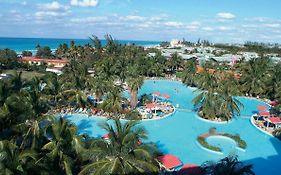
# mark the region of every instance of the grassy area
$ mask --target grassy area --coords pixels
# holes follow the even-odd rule
[[[247,145],[245,141],[241,139],[239,135],[237,134],[238,135],[227,134],[229,133],[225,133],[221,135],[227,137],[228,137],[234,140],[239,145],[237,146],[243,149],[246,149]]]
[[[176,77],[178,78],[182,78],[183,76],[183,72],[176,72]]]
[[[205,133],[200,135],[197,139],[200,144],[204,147],[213,151],[222,152],[222,149],[218,147],[208,144],[208,142],[206,140],[207,137],[212,136],[224,136],[232,139],[236,142],[238,147],[244,149],[246,149],[247,145],[245,141],[241,139],[239,135],[234,135],[226,133],[218,133],[214,132],[216,133]]]
[[[204,147],[208,149],[213,151],[222,152],[221,148],[214,146],[211,145],[206,142],[206,138],[201,136],[200,135],[197,139],[200,144]]]
[[[34,71],[22,71],[22,78],[26,80],[30,80],[35,77],[40,77],[45,76],[43,75],[45,74]],[[14,74],[15,70],[3,70],[2,72],[6,74]]]

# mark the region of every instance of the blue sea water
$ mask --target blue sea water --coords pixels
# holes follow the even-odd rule
[[[69,45],[71,41],[73,41],[77,44],[82,45],[84,45],[88,43],[91,43],[90,39],[54,39],[48,38],[50,39],[44,38],[8,38],[0,37],[0,49],[8,48],[14,50],[18,53],[20,53],[25,50],[28,50],[34,52],[36,51],[36,47],[37,45],[44,46],[48,46],[53,50],[54,50],[61,44],[65,43]],[[161,42],[157,41],[142,41],[122,40],[118,40],[118,43],[123,44],[134,44],[142,46],[148,46],[157,45]],[[103,45],[107,42],[105,40],[100,40]]]
[[[195,112],[186,112],[177,110],[174,115],[163,119],[151,121],[142,121],[141,125],[145,127],[149,135],[149,141],[155,142],[163,153],[168,153],[176,155],[184,164],[189,163],[201,164],[208,160],[214,160],[216,161],[233,153],[237,154],[241,160],[247,164],[253,164],[253,168],[257,175],[276,175],[280,174],[281,150],[281,141],[275,138],[265,134],[256,129],[250,122],[250,119],[242,116],[249,116],[256,112],[256,105],[267,105],[260,101],[243,97],[238,97],[240,101],[244,104],[244,109],[242,109],[240,117],[238,116],[230,122],[225,124],[218,124],[207,122],[199,118]],[[155,81],[145,81],[138,95],[146,93],[157,92],[168,94],[171,96],[170,100],[173,105],[179,104],[180,108],[193,109],[192,100],[195,96],[194,89],[186,86],[179,82],[161,80]],[[238,134],[247,142],[247,147],[245,151],[240,150],[236,148],[232,141],[219,138],[208,138],[210,143],[218,144],[223,150],[223,154],[219,154],[208,151],[199,146],[197,139],[198,135],[207,132],[210,127],[216,127],[218,132],[224,132],[234,134]],[[88,117],[84,115],[79,115],[69,115],[65,117],[75,123],[78,127],[79,133],[86,133],[94,137],[100,137],[107,132],[99,127],[99,123],[104,122],[105,119],[94,117]]]

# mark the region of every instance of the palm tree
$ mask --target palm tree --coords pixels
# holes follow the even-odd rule
[[[111,59],[113,58],[107,58],[103,59],[95,65],[96,69],[96,73],[103,76],[106,79],[110,80],[114,79],[115,76],[114,71],[114,60]]]
[[[87,97],[83,91],[79,90],[67,90],[63,92],[64,98],[68,99],[67,100],[68,104],[75,105],[79,107],[85,108],[88,104],[87,101]]]
[[[201,91],[192,101],[193,104],[199,109],[198,112],[201,117],[209,119],[212,119],[216,118],[217,110],[216,108],[218,103],[216,94],[213,93],[213,91]]]
[[[1,141],[0,142],[0,174],[10,175],[17,174],[29,174],[33,172],[29,169],[36,167],[35,162],[37,159],[37,153],[31,150],[26,150],[22,151],[18,149],[18,147],[14,144],[7,140],[3,140]]]
[[[31,97],[25,92],[17,92],[19,93],[14,93],[9,96],[5,101],[5,103],[0,108],[0,129],[1,133],[4,129],[8,129],[12,131],[20,124],[24,123],[27,119],[34,117],[34,113],[33,108]]]
[[[233,83],[231,86],[231,83],[221,83],[220,82],[221,86],[219,86],[219,90],[217,92],[218,97],[219,95],[220,105],[218,115],[225,118],[225,120],[229,120],[235,115],[240,115],[240,111],[242,107],[243,109],[243,105],[237,98],[233,97],[231,91],[233,91],[233,87],[237,87],[238,86],[233,86]]]
[[[127,60],[123,57],[118,57],[118,59],[117,59],[115,64],[114,64],[115,66],[113,68],[115,75],[117,75],[123,84],[124,80],[125,82],[126,77],[128,60]]]
[[[143,84],[144,82],[144,78],[142,76],[136,75],[134,76],[132,76],[128,77],[126,81],[128,84],[129,89],[130,93],[130,105],[133,110],[136,106],[138,101],[138,92],[140,88]]]
[[[42,80],[37,77],[35,77],[30,81],[28,82],[26,86],[28,87],[28,91],[30,95],[32,100],[33,108],[36,114],[38,114],[42,113],[47,112],[48,108],[48,106],[47,101],[48,101],[47,97],[48,96],[43,93],[44,87],[47,84],[42,81]]]
[[[98,145],[99,149],[99,155],[95,150],[95,154],[90,155],[92,158],[93,162],[85,166],[79,174],[79,175],[90,174],[102,175],[105,174],[146,174],[158,173],[159,169],[154,159],[153,159],[156,151],[155,147],[147,144],[139,144],[138,140],[147,138],[146,131],[140,127],[135,127],[138,123],[135,121],[130,121],[126,123],[122,124],[119,120],[114,120],[114,126],[112,126],[107,123],[102,124],[102,128],[109,132],[109,141],[103,141]]]
[[[7,81],[3,80],[0,85],[0,106],[2,106],[7,98],[8,98],[11,93],[11,87],[9,83]]]
[[[100,74],[94,77],[90,77],[88,80],[89,87],[90,87],[92,92],[95,94],[95,98],[97,99],[97,102],[99,102],[103,95],[108,91],[108,87],[109,87],[113,86],[113,82],[110,80],[104,78],[106,77],[102,77],[104,76]]]
[[[115,41],[111,35],[107,34],[106,36],[105,34],[106,43],[105,50],[106,48],[106,53],[109,55],[115,55],[117,53],[118,49],[118,45],[117,41]]]
[[[101,108],[105,110],[106,111],[116,114],[116,113],[120,113],[122,110],[122,101],[125,101],[125,99],[121,97],[122,88],[117,86],[113,86],[111,87],[107,87],[110,89],[105,96],[105,99],[101,105]]]
[[[196,76],[195,78],[197,71],[197,66],[196,59],[192,59],[190,60],[189,60],[185,63],[184,68],[182,72],[182,79],[183,83],[184,83],[191,86],[195,86]]]
[[[65,99],[64,98],[64,93],[65,89],[64,88],[64,84],[60,78],[56,75],[52,74],[52,75],[49,76],[49,75],[45,77],[46,85],[43,90],[43,93],[47,95],[49,99],[54,106],[58,106],[62,104],[67,100]]]
[[[270,85],[271,87],[271,89],[269,93],[268,92],[270,99],[274,99],[276,98],[280,99],[281,95],[281,64],[279,63],[277,64],[276,64],[270,72],[272,76],[272,82],[271,80],[272,84]]]
[[[213,93],[218,86],[218,81],[215,75],[210,73],[206,70],[204,71],[198,75],[198,79],[197,79],[196,83],[199,89],[205,89],[203,90],[213,91]]]
[[[237,98],[233,97],[234,94],[238,94],[237,86],[236,81],[232,78],[226,77],[222,80],[218,82],[214,75],[210,75],[209,73],[205,74],[200,75],[202,76],[205,75],[206,77],[201,79],[206,80],[200,84],[203,88],[208,90],[200,90],[200,92],[193,100],[193,104],[194,102],[195,106],[199,106],[199,114],[204,117],[209,119],[213,119],[217,117],[224,120],[228,121],[229,120],[235,115],[240,115],[240,111],[243,106],[243,105]]]
[[[202,166],[205,170],[205,174],[208,175],[255,175],[255,174],[252,169],[252,165],[245,165],[237,159],[237,156],[229,156],[223,159],[218,162],[207,162]]]
[[[10,80],[12,86],[12,90],[16,92],[22,89],[23,88],[25,83],[24,82],[22,78],[22,72],[20,72],[14,71],[14,72],[11,79]]]
[[[67,81],[70,87],[67,88],[73,89],[73,88],[81,90],[84,90],[85,88],[86,82],[86,78],[88,73],[86,64],[84,64],[80,61],[76,60],[80,57],[78,56],[77,56],[72,59],[71,59],[69,64],[64,68],[64,75],[63,73],[62,78],[66,83]]]
[[[243,89],[243,91],[247,93],[251,96],[264,95],[268,93],[269,92],[268,90],[272,87],[268,86],[272,78],[269,73],[268,69],[270,66],[270,61],[269,59],[261,58],[254,58],[256,59],[251,59],[245,68],[243,69],[242,74],[241,81]]]
[[[178,53],[176,52],[172,54],[170,59],[168,60],[167,65],[172,72],[173,73],[175,73],[182,64],[182,57],[178,55]]]
[[[58,121],[50,123],[52,124],[46,128],[46,137],[51,139],[41,148],[45,152],[43,156],[38,162],[43,162],[47,159],[52,161],[54,168],[69,175],[71,175],[73,171],[75,162],[76,160],[81,159],[81,156],[84,150],[83,143],[81,142],[82,138],[83,137],[75,134],[77,134],[77,130],[76,126],[60,118]]]
[[[40,126],[40,122],[43,121],[38,118],[36,119],[38,120],[31,119],[33,120],[27,120],[25,123],[21,124],[21,128],[23,131],[22,137],[22,141],[20,147],[20,149],[24,149],[29,148],[32,150],[39,150],[47,140],[46,136],[45,138],[44,135],[44,131]],[[48,118],[46,117],[48,116],[44,116],[44,119]]]

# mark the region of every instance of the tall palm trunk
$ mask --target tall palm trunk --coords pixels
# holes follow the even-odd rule
[[[95,94],[96,98],[96,101],[99,102],[102,96],[102,94],[101,93],[97,93]]]
[[[136,107],[138,100],[137,96],[138,94],[138,90],[136,89],[132,90],[130,90],[130,106],[134,109]]]

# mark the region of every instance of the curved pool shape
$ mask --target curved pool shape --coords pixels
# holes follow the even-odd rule
[[[222,149],[222,153],[225,154],[233,153],[238,154],[238,151],[241,151],[238,146],[236,142],[232,139],[224,136],[220,136],[219,135],[215,136],[210,136],[206,138],[206,142],[210,145],[218,147]]]
[[[141,122],[141,125],[145,127],[149,135],[149,141],[154,141],[162,152],[173,154],[179,157],[183,163],[189,163],[201,164],[208,160],[218,160],[233,152],[232,145],[228,143],[222,143],[224,148],[223,154],[218,154],[207,151],[201,148],[197,142],[197,138],[201,133],[208,132],[209,127],[216,127],[218,132],[224,132],[234,134],[240,134],[241,138],[246,141],[247,145],[246,151],[236,151],[237,154],[240,160],[254,165],[254,170],[257,175],[271,174],[273,175],[280,174],[281,150],[281,141],[258,131],[255,127],[251,125],[249,116],[256,112],[256,106],[260,104],[265,106],[266,104],[257,100],[243,97],[237,97],[246,106],[241,111],[241,117],[237,117],[232,121],[226,124],[216,124],[201,120],[197,116],[196,112],[186,112],[183,110],[177,110],[172,116],[159,120]],[[159,80],[155,81],[147,79],[141,89],[139,95],[146,93],[156,92],[157,91],[164,94],[168,94],[171,96],[170,101],[175,107],[178,103],[181,109],[193,109],[192,100],[195,95],[194,90],[196,88],[187,87],[180,82],[163,80]],[[99,123],[105,121],[105,119],[94,117],[89,118],[84,115],[71,115],[66,117],[77,125],[79,129],[79,133],[86,133],[94,137],[100,137],[107,132],[98,126]]]

